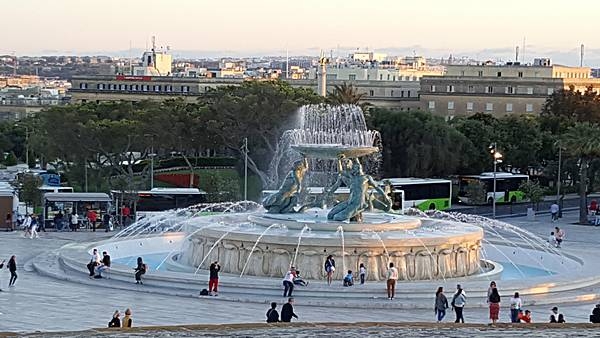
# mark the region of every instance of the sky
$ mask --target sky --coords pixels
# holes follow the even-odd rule
[[[598,33],[597,16],[600,11],[600,0],[562,0],[366,0],[160,0],[3,0],[3,20],[0,53],[14,53],[19,55],[62,54],[88,54],[126,52],[129,48],[142,49],[149,44],[151,36],[155,35],[159,46],[170,46],[174,54],[195,51],[199,54],[212,52],[244,55],[285,54],[286,48],[294,55],[318,54],[318,50],[342,50],[365,49],[402,52],[413,51],[418,54],[455,55],[468,55],[482,59],[496,57],[508,58],[514,54],[514,47],[526,41],[524,52],[554,54],[578,64],[579,47],[583,42],[592,59],[600,57],[600,37]]]

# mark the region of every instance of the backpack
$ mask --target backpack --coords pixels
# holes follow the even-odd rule
[[[202,289],[200,292],[200,296],[208,296],[209,294],[208,290],[206,289]]]
[[[148,267],[147,264],[144,263],[143,266],[144,272],[147,272],[148,271]]]

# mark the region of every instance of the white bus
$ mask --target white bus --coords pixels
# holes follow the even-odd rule
[[[130,193],[126,192],[125,195],[129,195],[131,199],[135,201],[135,208],[136,220],[141,218],[150,213],[188,207],[194,205],[207,202],[207,193],[197,188],[154,188],[148,191],[138,191]],[[123,194],[119,191],[111,191],[113,198],[117,200],[116,206],[123,205]]]
[[[392,187],[393,209],[398,210],[400,209],[415,208],[422,210],[445,210],[451,208],[452,190],[452,181],[444,179],[418,178],[385,178],[380,181],[383,185],[388,180]]]
[[[486,172],[479,175],[469,175],[459,176],[459,189],[458,196],[459,202],[466,204],[477,204],[470,195],[474,189],[478,189],[478,185],[482,189],[481,193],[484,200],[478,203],[485,203],[492,204],[494,198],[497,203],[514,203],[524,201],[524,193],[518,189],[523,182],[529,181],[529,176],[522,174],[516,174],[501,172],[496,172],[496,192],[495,197],[493,186],[494,176],[494,172]]]

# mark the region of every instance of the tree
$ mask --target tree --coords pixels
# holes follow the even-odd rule
[[[367,94],[359,92],[358,88],[351,84],[345,82],[340,85],[334,85],[333,90],[327,94],[327,99],[328,103],[335,105],[351,104],[358,105],[363,98]]]
[[[539,202],[543,200],[544,194],[544,190],[537,181],[528,180],[520,184],[519,189],[521,191],[524,193],[524,198],[529,200],[532,207],[537,206]]]
[[[471,145],[465,137],[442,118],[423,112],[393,112],[382,109],[373,109],[367,121],[370,129],[380,131],[383,145],[383,168],[384,176],[391,177],[404,177],[408,176],[421,177],[435,177],[445,176],[456,173],[458,168],[463,167],[465,162],[464,154],[472,153]]]
[[[34,207],[34,208],[41,204],[42,193],[39,189],[41,186],[43,181],[39,176],[27,173],[18,176],[13,185],[19,192],[19,198],[27,204],[25,205],[30,205]]]
[[[250,151],[248,158],[248,168],[261,179],[263,186],[270,186],[278,178],[267,175],[267,171],[271,157],[275,154],[278,148],[278,141],[285,130],[293,128],[298,121],[297,110],[302,105],[322,102],[322,98],[314,93],[311,89],[301,88],[294,88],[285,82],[275,81],[248,81],[239,86],[233,86],[221,87],[211,90],[199,98],[200,112],[200,118],[205,125],[207,132],[215,144],[219,144],[237,155],[240,159],[244,159],[244,152],[241,146],[244,138],[248,138],[248,147]]]
[[[600,157],[600,127],[596,124],[584,122],[577,122],[564,134],[561,140],[561,144],[569,154],[579,159],[579,185],[580,207],[580,213],[579,222],[582,224],[587,224],[587,207],[586,198],[588,179],[588,168],[589,164],[592,159]]]

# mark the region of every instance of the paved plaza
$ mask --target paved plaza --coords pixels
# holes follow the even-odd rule
[[[111,288],[107,280],[94,280],[92,285],[66,281],[39,275],[32,269],[33,259],[42,259],[39,255],[50,254],[67,243],[92,241],[108,238],[105,232],[41,233],[41,238],[34,240],[24,238],[21,232],[1,232],[0,237],[0,259],[7,259],[13,254],[17,255],[19,270],[19,278],[14,288],[7,288],[8,276],[4,269],[0,275],[3,290],[0,294],[0,331],[22,332],[80,330],[106,327],[114,309],[123,310],[128,307],[133,309],[134,326],[204,324],[264,323],[267,308],[266,304],[232,302],[210,298],[168,296],[149,292],[137,292],[135,288],[128,290]],[[301,297],[297,297],[295,310],[301,322],[434,322],[433,306],[434,290],[432,290],[432,310],[372,309],[365,310],[358,307],[342,308],[303,306]],[[567,212],[558,223],[550,223],[548,215],[538,215],[536,221],[530,221],[523,217],[503,219],[546,238],[556,224],[566,230],[566,239],[563,245],[565,251],[573,254],[599,251],[600,227],[574,225],[578,212]],[[574,295],[572,303],[562,304],[560,308],[569,323],[586,322],[594,304],[593,299],[577,303]],[[472,323],[487,323],[488,311],[484,308],[465,309],[465,319]],[[549,305],[534,305],[527,308],[532,309],[534,322],[545,322],[549,314]],[[431,336],[436,330],[422,328],[412,337]],[[580,290],[582,294],[600,294],[600,287],[594,286]],[[507,306],[502,306],[500,322],[508,321]],[[518,287],[518,280],[503,282],[513,287]],[[261,336],[260,331],[253,334],[240,332],[241,335]],[[151,336],[168,337],[169,333],[158,333]],[[454,320],[453,313],[449,312],[445,320]],[[445,286],[447,290],[452,290],[454,286],[449,282]],[[283,297],[272,300],[282,304]],[[365,333],[357,329],[353,335]],[[503,284],[501,280],[498,287],[502,290]],[[331,286],[342,288],[341,283]]]

